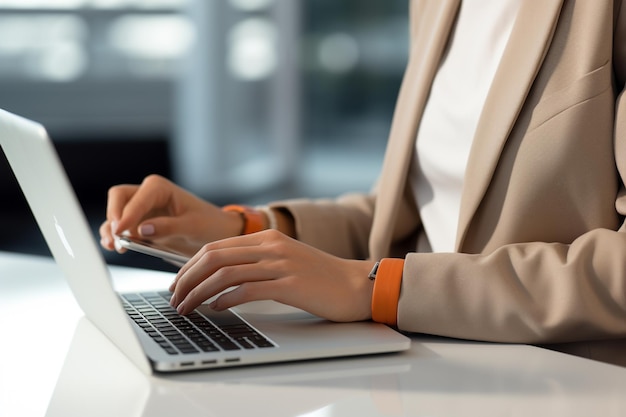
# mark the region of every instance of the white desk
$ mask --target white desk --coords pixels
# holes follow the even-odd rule
[[[179,416],[306,416],[310,417],[353,416],[568,416],[623,417],[626,413],[626,369],[574,357],[530,346],[484,344],[425,337],[415,337],[410,351],[401,354],[287,364],[149,377],[140,372],[85,319],[71,296],[59,270],[51,259],[0,252],[0,326],[2,333],[0,352],[3,362],[0,369],[0,415],[5,416]],[[134,269],[112,268],[117,287],[134,288],[166,285],[172,278],[172,274]]]

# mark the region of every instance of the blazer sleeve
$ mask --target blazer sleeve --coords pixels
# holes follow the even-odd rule
[[[487,255],[454,253],[432,254],[410,254],[406,257],[398,309],[398,327],[403,330],[475,340],[522,343],[556,343],[626,337],[626,265],[623,254],[626,248],[626,233],[606,230],[594,230],[582,236],[571,244],[531,243],[507,245]]]
[[[366,259],[368,255],[368,240],[374,213],[375,193],[350,193],[334,199],[294,199],[270,204],[270,208],[287,210],[294,219],[298,240],[337,256],[344,258],[357,259]]]
[[[581,235],[570,244],[534,242],[505,245],[487,254],[442,253],[438,254],[411,253],[406,257],[398,309],[398,327],[407,331],[486,341],[526,343],[555,343],[626,338],[626,225],[623,220],[626,215],[626,96],[624,89],[626,65],[626,36],[616,37],[614,66],[619,90],[616,103],[614,153],[616,166],[622,182],[614,205],[623,223],[616,230],[595,229]],[[617,33],[626,34],[626,9],[622,7],[620,24]]]

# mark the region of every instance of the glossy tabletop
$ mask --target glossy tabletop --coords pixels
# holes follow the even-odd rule
[[[604,416],[626,416],[626,369],[529,346],[478,343],[414,335],[411,349],[404,353],[237,368],[170,375],[145,376],[83,316],[64,281],[60,271],[50,258],[0,252],[0,327],[3,333],[0,351],[3,362],[0,374],[0,415],[13,416],[304,416],[314,417],[349,416]],[[173,274],[113,266],[112,273],[117,287],[124,290],[165,287],[172,280]]]

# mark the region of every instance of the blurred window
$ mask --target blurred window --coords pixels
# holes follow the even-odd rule
[[[179,12],[186,0],[0,0],[0,78],[72,82],[81,79],[94,79],[111,77],[170,78],[175,75],[175,62],[184,54],[194,35],[193,27]]]
[[[0,107],[39,121],[45,124],[59,141],[67,137],[97,138],[135,135],[144,137],[169,134],[172,109],[172,82],[178,71],[178,63],[194,40],[196,31],[182,11],[188,0],[0,0]]]
[[[298,174],[292,171],[317,167],[316,152],[324,146],[317,171],[333,184],[360,178],[364,187],[370,183],[381,158],[399,85],[408,54],[408,0],[0,0],[0,107],[39,121],[46,125],[56,140],[80,139],[172,138],[177,143],[176,123],[181,121],[180,97],[185,94],[192,97],[190,106],[207,125],[219,126],[210,138],[207,129],[199,129],[199,140],[215,142],[208,151],[197,155],[199,165],[206,164],[206,153],[223,155],[218,145],[231,149],[215,165],[253,167],[239,170],[248,178],[250,169],[265,172],[259,179],[273,184],[267,166],[290,165],[276,171],[280,177]],[[193,14],[194,7],[214,9],[217,21],[207,26]],[[330,154],[341,162],[348,153],[355,165],[343,164],[350,173],[327,170]],[[203,61],[190,76],[190,61]],[[185,77],[190,78],[186,93],[180,93]],[[313,155],[304,163],[298,160],[299,154]],[[204,87],[194,80],[210,79]],[[205,182],[207,176],[192,174]],[[198,54],[211,48],[211,54]]]

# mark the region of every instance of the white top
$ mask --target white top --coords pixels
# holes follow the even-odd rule
[[[457,19],[456,28],[452,33],[438,72],[435,78],[417,135],[416,144],[416,158],[411,178],[421,217],[431,248],[434,252],[454,252],[465,169],[477,124],[490,86],[509,36],[522,0],[463,0]]]

